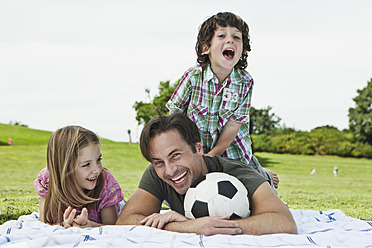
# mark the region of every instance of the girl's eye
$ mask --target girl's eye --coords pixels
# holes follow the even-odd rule
[[[224,38],[226,36],[223,34],[218,35],[219,38]]]
[[[83,164],[82,167],[86,167],[90,165],[90,163],[85,163],[87,164]]]
[[[101,162],[102,161],[102,157],[101,157],[96,161]]]
[[[240,36],[236,36],[233,38],[240,40],[241,39]]]

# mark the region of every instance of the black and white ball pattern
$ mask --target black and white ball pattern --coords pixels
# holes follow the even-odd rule
[[[236,178],[225,173],[217,172],[206,174],[205,180],[202,181],[194,187],[190,187],[185,196],[184,204],[185,216],[190,219],[193,219],[206,216],[230,216],[230,219],[247,218],[250,214],[248,192],[244,185]]]

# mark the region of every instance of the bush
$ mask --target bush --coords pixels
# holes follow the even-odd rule
[[[283,153],[307,155],[335,155],[343,157],[359,157],[372,158],[372,145],[359,143],[355,141],[352,134],[347,130],[341,131],[332,126],[324,126],[315,128],[309,132],[303,131],[298,131],[286,128],[284,129],[276,129],[266,133],[257,135],[252,135],[253,146],[254,152],[260,152]]]

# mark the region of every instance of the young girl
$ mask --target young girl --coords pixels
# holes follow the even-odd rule
[[[100,143],[96,134],[84,128],[77,126],[68,126],[58,130],[52,134],[49,140],[47,150],[47,167],[41,170],[34,182],[34,187],[37,193],[40,197],[40,220],[49,224],[58,224],[66,228],[74,226],[83,227],[95,227],[95,226],[115,224],[120,210],[119,204],[124,198],[118,183],[110,172],[102,166],[102,155],[100,149]]]
[[[208,18],[200,27],[196,44],[197,64],[186,71],[180,81],[179,85],[166,105],[171,113],[182,112],[187,114],[197,125],[201,134],[204,153],[210,156],[223,156],[243,161],[254,168],[269,180],[272,180],[273,186],[277,189],[279,180],[277,176],[273,171],[262,168],[258,161],[252,153],[251,142],[249,134],[249,114],[253,85],[253,80],[251,76],[246,70],[248,53],[250,50],[249,27],[239,16],[229,12],[223,12]]]

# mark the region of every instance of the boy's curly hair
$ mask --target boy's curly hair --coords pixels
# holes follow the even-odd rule
[[[224,27],[231,26],[236,28],[242,32],[243,42],[243,48],[242,55],[239,61],[235,66],[235,68],[244,69],[247,67],[247,62],[248,52],[251,51],[250,45],[249,30],[247,23],[238,16],[230,12],[220,12],[207,19],[200,27],[195,48],[197,55],[197,61],[202,67],[210,63],[208,54],[203,54],[203,46],[206,44],[209,48],[211,40],[218,25]]]

